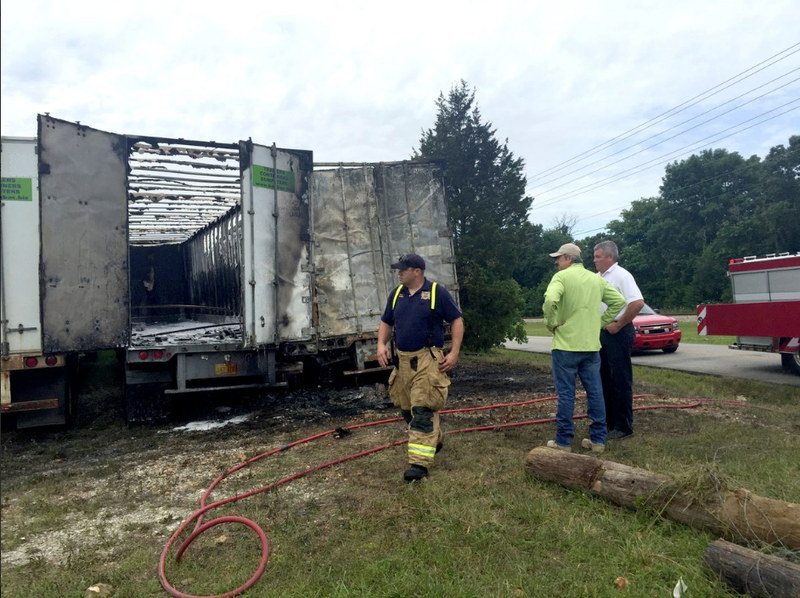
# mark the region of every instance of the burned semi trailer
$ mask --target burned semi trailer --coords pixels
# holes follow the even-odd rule
[[[41,115],[36,143],[39,222],[26,235],[31,247],[40,245],[39,269],[32,301],[41,305],[40,321],[27,335],[40,339],[40,347],[6,343],[18,326],[16,308],[3,311],[3,408],[10,411],[51,391],[35,389],[37,377],[22,376],[30,357],[57,357],[65,366],[89,352],[115,348],[124,361],[126,413],[129,422],[168,416],[172,399],[177,395],[224,390],[265,389],[299,381],[317,382],[376,369],[377,329],[386,298],[397,279],[388,266],[401,253],[413,250],[426,256],[430,275],[459,296],[440,165],[427,162],[314,165],[312,152],[263,146],[252,142],[222,143],[114,134]],[[39,413],[38,423],[57,423],[69,397],[51,397],[49,420]],[[16,280],[20,272],[3,269],[3,287],[26,293]],[[3,199],[3,239],[19,217],[7,209]],[[3,259],[27,248],[11,247],[4,240]],[[61,373],[68,388],[73,368],[63,367]],[[16,174],[7,168],[4,158],[3,180]]]

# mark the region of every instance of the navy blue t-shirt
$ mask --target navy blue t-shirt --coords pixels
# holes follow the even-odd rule
[[[390,326],[395,326],[395,340],[399,351],[416,351],[425,347],[429,325],[429,318],[433,319],[433,344],[437,347],[444,347],[444,321],[451,323],[462,315],[453,297],[443,285],[437,283],[434,309],[435,315],[431,316],[432,282],[426,278],[422,286],[414,295],[410,295],[407,288],[403,287],[398,296],[393,310],[392,305],[397,287],[393,288],[389,295],[386,307],[381,320]]]

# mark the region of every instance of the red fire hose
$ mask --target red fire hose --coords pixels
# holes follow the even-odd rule
[[[258,455],[233,467],[216,478],[203,495],[199,509],[187,518],[170,537],[160,557],[158,568],[161,583],[168,593],[177,598],[228,598],[240,595],[253,586],[263,573],[269,559],[269,544],[266,534],[254,521],[243,517],[233,516],[220,517],[203,524],[203,517],[209,510],[271,490],[314,472],[390,448],[408,443],[408,439],[404,439],[311,467],[275,482],[248,492],[207,504],[207,499],[216,486],[229,475],[266,457],[288,450],[293,447],[327,436],[345,433],[355,429],[403,421],[400,417],[336,428],[319,433]],[[259,565],[252,577],[237,589],[221,594],[203,597],[184,593],[173,587],[166,578],[165,567],[167,555],[179,536],[195,520],[195,528],[178,549],[175,558],[178,562],[194,540],[207,530],[224,523],[239,523],[254,530],[261,541],[262,555]],[[558,400],[555,396],[486,406],[444,410],[440,414],[461,413],[508,407],[518,407],[547,401]],[[474,432],[553,422],[555,418],[540,419],[460,429],[447,431],[446,434]],[[714,399],[694,398],[691,403],[663,405],[637,406],[633,410],[670,409],[680,409],[695,408]],[[721,401],[725,404],[736,405],[743,404],[735,401]],[[572,417],[578,419],[588,418],[586,413]],[[638,399],[656,395],[634,395]]]

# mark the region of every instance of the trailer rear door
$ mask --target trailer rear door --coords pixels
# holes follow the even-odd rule
[[[41,353],[40,299],[38,274],[40,253],[39,234],[39,190],[36,142],[35,138],[2,138],[2,199],[0,203],[0,319],[2,323],[2,338],[3,355],[26,352]]]
[[[124,346],[129,326],[129,301],[127,267],[127,145],[124,137],[46,116],[38,115],[39,165],[41,204],[41,276],[44,352],[95,350]]]
[[[386,279],[384,269],[384,255],[381,243],[381,229],[378,215],[379,205],[374,179],[374,166],[364,165],[357,168],[341,168],[334,170],[319,170],[314,172],[312,190],[313,216],[313,228],[315,244],[315,266],[320,338],[328,338],[377,331],[386,298]]]
[[[426,260],[426,277],[446,286],[458,301],[456,275],[451,236],[449,232],[441,168],[432,163],[402,163],[389,165],[383,164],[315,171],[313,175],[312,196],[316,279],[320,337],[324,339],[337,336],[373,333],[377,332],[389,291],[398,285],[397,273],[389,267],[402,253],[417,252]]]
[[[405,162],[400,164],[379,165],[376,170],[376,182],[383,225],[386,231],[384,235],[384,247],[388,264],[395,262],[400,255],[409,251],[420,254],[426,261],[426,278],[447,286],[458,303],[458,290],[452,237],[449,226],[442,168],[436,162]],[[395,288],[397,283],[395,271],[388,288]]]
[[[251,142],[240,142],[243,201],[244,277],[243,317],[245,328],[245,345],[250,346],[276,345],[282,342],[306,341],[312,339],[312,282],[310,269],[311,255],[309,228],[309,175],[314,163],[311,151],[289,150],[258,145]]]

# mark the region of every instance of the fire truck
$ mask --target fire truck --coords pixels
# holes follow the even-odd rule
[[[699,305],[697,309],[698,335],[728,335],[736,337],[736,342],[729,347],[735,349],[780,353],[784,369],[800,376],[800,252],[794,253],[770,254],[764,257],[751,256],[729,260],[728,275],[732,283],[734,303]]]

